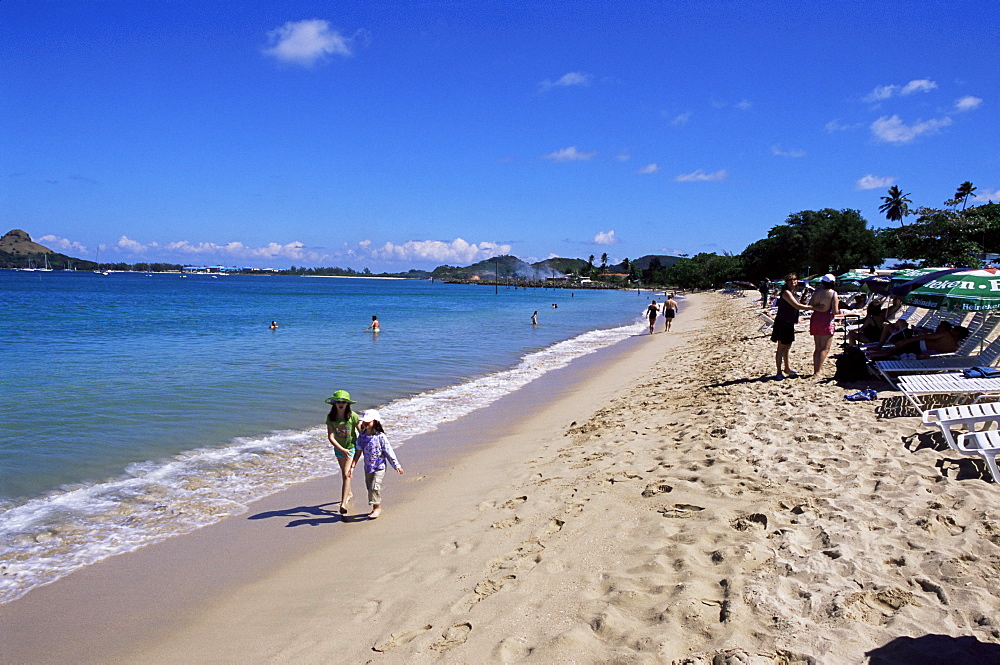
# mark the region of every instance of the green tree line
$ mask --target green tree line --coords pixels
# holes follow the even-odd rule
[[[790,214],[783,223],[772,227],[766,237],[752,243],[739,255],[707,253],[682,258],[673,266],[633,276],[646,284],[674,285],[685,288],[717,288],[728,282],[779,278],[790,272],[806,275],[843,272],[855,268],[878,266],[890,257],[915,266],[979,267],[983,253],[1000,251],[1000,204],[992,203],[969,207],[968,201],[977,189],[968,181],[959,185],[954,197],[944,202],[944,207],[912,207],[911,195],[894,186],[889,189],[880,210],[890,222],[899,222],[900,227],[871,228],[859,211],[847,209],[806,210]]]

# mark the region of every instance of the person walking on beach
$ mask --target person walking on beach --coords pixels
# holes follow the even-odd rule
[[[342,472],[342,491],[339,511],[342,515],[347,513],[347,506],[352,497],[350,482],[352,471],[356,458],[356,444],[360,419],[357,414],[353,413],[350,405],[356,403],[351,398],[349,392],[344,390],[338,390],[325,402],[331,405],[331,409],[327,416],[326,422],[329,442],[335,449],[335,453]]]
[[[531,317],[531,321],[532,325],[537,325],[538,323],[537,319],[538,311],[536,310]]]
[[[810,317],[810,334],[814,337],[815,347],[813,358],[814,368],[813,377],[818,379],[822,366],[831,350],[835,327],[835,316],[840,315],[838,295],[834,289],[836,278],[833,274],[825,274],[820,279],[820,284],[810,300],[810,305],[814,311]]]
[[[384,476],[387,462],[400,474],[404,473],[384,433],[380,413],[376,410],[366,410],[360,418],[361,428],[357,443],[358,450],[364,457],[365,480],[368,493],[368,500],[372,510],[368,515],[369,519],[377,519],[381,513],[381,486]],[[357,455],[352,463],[352,468],[357,465],[358,461]]]
[[[663,306],[663,316],[665,320],[665,332],[669,332],[671,329],[672,322],[679,310],[678,304],[674,299],[673,294],[669,294]]]
[[[653,335],[655,322],[659,312],[659,307],[656,300],[653,300],[651,304],[647,308],[646,313],[649,323],[649,333]]]
[[[376,315],[372,315],[372,321],[370,325],[366,328],[366,332],[370,330],[374,333],[380,332],[380,324],[378,320]]]
[[[769,292],[770,287],[769,283],[767,279],[762,279],[758,284],[758,290],[761,296],[761,308],[766,308]]]
[[[783,380],[787,376],[793,378],[797,377],[797,373],[789,365],[789,349],[795,338],[795,325],[798,320],[799,311],[811,310],[811,306],[800,303],[793,293],[798,281],[796,274],[787,274],[777,301],[777,310],[772,328],[771,341],[777,343],[775,358],[777,371],[774,380]]]

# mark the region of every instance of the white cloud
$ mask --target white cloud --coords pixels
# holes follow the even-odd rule
[[[674,117],[669,123],[673,126],[680,126],[686,124],[690,119],[693,113],[689,112],[685,112]]]
[[[888,187],[894,184],[896,181],[896,177],[880,176],[876,176],[872,174],[868,174],[860,178],[856,183],[856,188],[859,190],[865,190],[880,189]]]
[[[543,159],[555,162],[582,161],[586,161],[591,159],[598,153],[594,152],[579,152],[575,145],[548,154],[543,155]]]
[[[872,102],[882,101],[891,98],[900,88],[896,85],[878,86],[864,98],[865,101]]]
[[[638,174],[653,174],[659,172],[660,170],[659,166],[655,163],[651,163],[635,171]]]
[[[741,110],[750,110],[753,106],[752,102],[746,99],[742,99],[741,101],[736,104],[736,107]]]
[[[897,114],[890,116],[883,116],[873,122],[870,127],[872,132],[878,140],[891,143],[901,144],[910,143],[920,135],[936,133],[941,129],[952,124],[951,118],[947,117],[918,122],[912,125],[906,125]]]
[[[971,96],[965,96],[955,101],[955,112],[963,112],[973,110],[979,107],[982,103],[983,99],[969,95]]]
[[[606,232],[598,232],[593,239],[593,243],[599,245],[612,245],[617,244],[621,241],[615,236],[615,231],[612,229]]]
[[[1000,202],[1000,188],[991,190],[989,189],[982,189],[978,188],[973,197],[973,199],[979,203],[987,203],[991,201],[996,202]]]
[[[840,122],[840,118],[827,122],[824,128],[829,133],[841,131],[848,131],[856,129],[862,126],[862,123],[845,124]]]
[[[694,182],[717,181],[722,181],[727,178],[728,172],[724,169],[709,173],[702,169],[698,169],[693,172],[686,174],[677,175],[674,179],[677,182]]]
[[[401,244],[387,242],[380,247],[365,249],[372,258],[395,261],[418,260],[433,261],[441,263],[455,263],[465,265],[496,256],[509,254],[512,246],[490,242],[469,243],[463,239],[457,238],[450,242],[432,240],[422,241],[408,241]]]
[[[44,235],[37,239],[38,244],[42,244],[51,249],[54,247],[62,251],[60,252],[71,251],[85,253],[89,251],[86,246],[81,243],[52,235]]]
[[[354,38],[347,38],[331,27],[328,21],[320,19],[290,21],[268,33],[268,47],[263,49],[263,53],[273,57],[282,62],[304,66],[309,66],[328,55],[338,55],[346,57],[353,55],[352,43]]]
[[[162,244],[155,242],[145,244],[123,235],[109,248],[127,254],[137,255],[180,256],[197,257],[201,260],[248,259],[290,259],[301,261],[319,262],[331,258],[328,254],[308,249],[303,243],[296,241],[284,244],[274,242],[258,247],[252,247],[238,241],[222,244],[207,242],[192,243],[186,240],[173,241]]]
[[[928,92],[937,88],[938,87],[937,83],[927,79],[919,79],[917,80],[912,80],[903,87],[900,92],[901,95],[907,95],[912,94],[915,92]]]
[[[783,149],[778,145],[773,145],[771,149],[772,154],[776,156],[795,158],[803,157],[807,154],[806,151],[799,149],[789,149],[787,150]]]
[[[928,79],[917,79],[909,81],[905,86],[893,85],[879,86],[863,98],[865,102],[875,103],[889,99],[897,95],[908,95],[918,92],[930,92],[938,87],[937,83]]]
[[[592,75],[580,72],[571,72],[565,74],[555,81],[547,79],[541,82],[538,86],[543,90],[548,90],[554,87],[582,87],[589,86],[592,80]]]
[[[620,162],[627,162],[631,160],[631,156],[626,149],[622,151],[615,158]]]

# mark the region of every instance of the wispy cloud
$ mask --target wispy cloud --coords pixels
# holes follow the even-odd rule
[[[714,172],[707,172],[702,169],[698,169],[690,173],[677,175],[674,179],[677,182],[693,182],[722,181],[728,177],[728,172],[724,169],[718,170]]]
[[[954,108],[955,112],[962,112],[974,110],[983,104],[983,99],[969,95],[956,100]]]
[[[642,167],[635,172],[643,175],[649,174],[653,174],[659,172],[660,170],[659,166],[655,163],[651,163]]]
[[[612,229],[606,232],[598,232],[594,237],[592,243],[599,245],[612,245],[617,244],[621,241],[615,236],[615,230]]]
[[[978,188],[973,198],[977,203],[987,203],[991,201],[996,202],[1000,202],[1000,188],[996,189],[986,189]]]
[[[620,162],[627,162],[631,160],[631,156],[627,150],[623,150],[616,156],[616,160]]]
[[[589,86],[593,78],[592,75],[581,72],[569,72],[554,81],[547,79],[539,83],[539,88],[544,91],[556,87],[584,87]]]
[[[680,126],[685,124],[689,121],[692,116],[692,112],[686,112],[677,115],[672,118],[670,122],[671,126]]]
[[[919,79],[915,80],[912,80],[903,87],[900,92],[901,95],[909,95],[918,92],[928,92],[937,88],[938,84],[936,82],[926,79]]]
[[[435,240],[407,241],[400,244],[388,242],[379,247],[372,247],[370,240],[358,244],[361,253],[374,259],[394,261],[431,261],[445,263],[469,264],[499,255],[509,254],[512,248],[510,245],[486,241],[477,243],[470,243],[461,238],[457,238],[449,242]]]
[[[848,131],[857,129],[863,126],[863,123],[842,123],[839,118],[826,123],[824,128],[828,133],[832,133],[842,131]]]
[[[328,21],[320,19],[291,21],[269,32],[267,36],[269,45],[261,50],[264,54],[273,57],[280,62],[302,66],[310,66],[328,56],[335,55],[350,57],[354,52],[354,42],[365,35],[365,31],[360,31],[351,37],[346,37],[330,25]]]
[[[856,189],[861,190],[883,189],[892,185],[896,182],[896,177],[878,176],[872,174],[868,174],[856,181]]]
[[[777,145],[773,145],[771,149],[772,154],[776,156],[795,158],[799,158],[803,157],[807,154],[805,150],[797,149],[784,149]]]
[[[542,158],[553,162],[587,161],[596,156],[597,152],[580,152],[574,145],[560,150],[542,156]]]
[[[872,123],[870,128],[875,138],[881,141],[898,144],[910,143],[918,137],[927,134],[933,134],[952,124],[951,117],[945,117],[923,121],[919,121],[911,125],[905,124],[897,114],[890,116],[882,116]]]
[[[874,103],[884,101],[898,95],[910,95],[917,92],[930,92],[938,87],[937,83],[928,79],[915,79],[902,86],[894,84],[879,86],[863,98],[865,102]]]
[[[735,105],[737,109],[744,110],[749,110],[753,108],[753,103],[747,99],[743,99]]]

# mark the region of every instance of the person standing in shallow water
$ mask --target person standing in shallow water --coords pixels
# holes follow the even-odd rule
[[[791,345],[795,338],[795,325],[798,320],[798,312],[811,310],[811,306],[800,303],[793,293],[799,281],[794,273],[786,276],[777,301],[777,311],[772,328],[771,341],[778,343],[775,356],[776,370],[775,380],[783,380],[788,376],[793,378],[798,376],[796,371],[789,366],[789,353]]]
[[[366,328],[366,332],[370,330],[372,332],[376,333],[380,332],[380,324],[378,320],[376,315],[372,315],[372,321],[370,325]]]
[[[325,402],[332,405],[326,419],[329,443],[335,448],[335,453],[342,472],[342,491],[339,511],[342,515],[348,512],[348,504],[352,497],[350,482],[356,453],[356,444],[360,419],[358,415],[352,412],[351,404],[355,403],[351,398],[349,392],[342,390],[338,390]]]
[[[538,311],[536,310],[531,317],[531,321],[532,325],[537,325],[538,323],[537,319]]]

